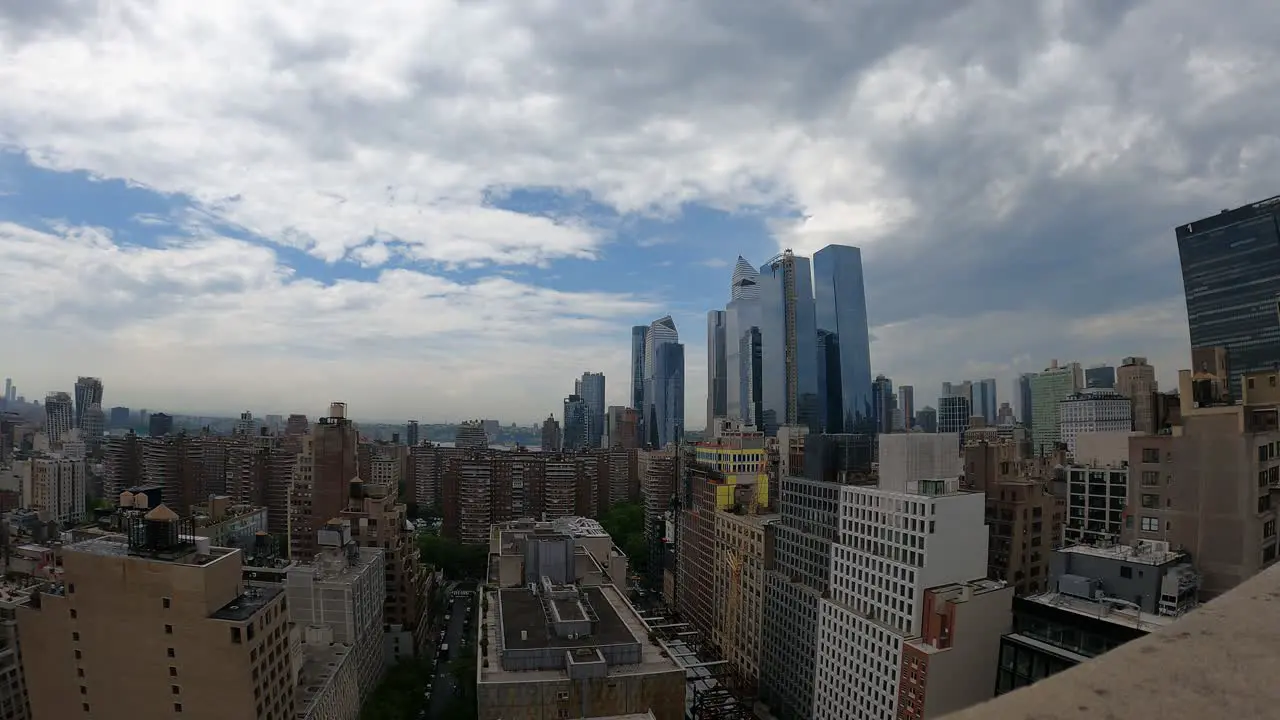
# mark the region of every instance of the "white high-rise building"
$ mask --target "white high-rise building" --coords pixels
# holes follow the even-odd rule
[[[1114,390],[1103,388],[1088,388],[1067,397],[1059,403],[1060,441],[1066,444],[1069,455],[1075,457],[1077,436],[1083,432],[1129,432],[1133,426],[1132,401]]]
[[[929,590],[950,584],[972,585],[971,581],[986,582],[988,531],[984,521],[985,494],[960,490],[959,434],[911,434],[881,435],[880,487],[842,486],[839,491],[839,532],[831,552],[830,595],[819,602],[814,717],[818,720],[894,720],[897,716],[905,646],[922,635],[924,600]],[[989,667],[993,681],[1000,628],[982,632],[992,637]]]
[[[24,463],[20,471],[22,483],[21,498],[23,506],[38,511],[44,520],[55,521],[65,527],[78,524],[85,518],[86,468],[84,460],[57,456],[32,457]]]

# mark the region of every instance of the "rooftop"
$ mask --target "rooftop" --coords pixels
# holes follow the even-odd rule
[[[266,506],[255,506],[248,504],[229,505],[221,515],[213,515],[207,505],[196,506],[193,510],[193,517],[197,527],[202,527],[223,522],[232,519],[258,513],[265,515],[267,511]]]
[[[350,646],[339,643],[327,645],[303,644],[304,659],[299,672],[298,683],[295,689],[295,707],[299,715],[310,715],[311,705],[336,674],[349,654]]]
[[[593,635],[572,639],[557,636],[550,631],[540,598],[525,588],[499,590],[504,646],[511,649],[546,648],[579,648],[641,641],[627,626],[599,587],[581,588],[599,619]],[[564,620],[582,619],[582,613],[575,602],[553,599],[556,609]]]
[[[212,614],[210,619],[240,622],[248,619],[275,599],[275,597],[284,591],[278,587],[257,587],[248,589],[239,596]]]
[[[117,534],[110,534],[73,543],[64,547],[64,551],[71,551],[104,556],[131,557],[155,561],[170,562],[174,564],[202,566],[207,565],[227,555],[237,551],[229,548],[211,547],[208,555],[198,555],[193,548],[179,560],[168,560],[160,556],[136,555],[131,552],[125,535]],[[183,537],[194,543],[195,539]]]
[[[1167,626],[1178,620],[1178,617],[1147,613],[1126,605],[1118,605],[1105,601],[1096,601],[1058,592],[1047,592],[1024,597],[1024,600],[1054,607],[1096,619],[1141,630],[1150,631]]]
[[[1025,688],[945,717],[949,720],[1087,720],[1156,717],[1166,720],[1199,720],[1203,718],[1273,718],[1280,703],[1280,685],[1265,680],[1280,674],[1280,655],[1275,649],[1280,642],[1280,568],[1273,567],[1180,619],[1175,626],[1162,628],[1087,662]]]
[[[1097,557],[1126,562],[1158,566],[1184,559],[1184,554],[1170,550],[1169,543],[1161,541],[1140,540],[1134,545],[1118,545],[1096,546],[1080,544],[1061,548],[1057,552]]]
[[[613,584],[589,588],[593,609],[604,624],[609,617],[609,638],[619,638],[639,649],[639,662],[630,664],[609,664],[607,672],[610,677],[639,674],[679,672],[681,667],[660,645],[647,641],[649,629],[622,593]],[[523,593],[531,598],[527,590],[498,590],[490,589],[485,591],[489,601],[478,628],[487,642],[487,653],[478,672],[481,682],[495,683],[518,682],[552,682],[565,680],[565,669],[528,670],[510,671],[502,667],[502,647],[504,640],[499,638],[499,633],[510,630],[496,618],[500,611],[505,618],[508,613],[508,608],[498,609],[507,599],[507,593]],[[605,641],[598,635],[579,648],[604,645]],[[538,606],[536,624],[546,634],[545,618]],[[528,607],[524,605],[521,616],[527,618]],[[520,627],[515,627],[513,632],[518,639]],[[532,640],[525,646],[532,647]]]
[[[572,516],[559,518],[551,522],[551,526],[557,531],[575,537],[610,537],[597,520],[583,517]]]

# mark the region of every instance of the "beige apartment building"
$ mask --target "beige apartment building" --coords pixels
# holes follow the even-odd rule
[[[1133,429],[1142,432],[1155,433],[1154,395],[1158,390],[1154,368],[1147,361],[1146,357],[1125,357],[1116,371],[1116,379],[1115,390],[1120,394],[1130,399],[1132,404]]]
[[[1129,441],[1130,503],[1125,525],[1125,540],[1164,540],[1176,549],[1189,552],[1203,576],[1202,593],[1207,599],[1224,593],[1274,563],[1277,557],[1277,494],[1280,490],[1280,382],[1276,371],[1244,375],[1242,379],[1242,402],[1227,404],[1224,378],[1212,372],[1180,371],[1181,423],[1168,434],[1132,436]]]
[[[1006,581],[1020,595],[1045,591],[1049,581],[1049,559],[1051,551],[1061,545],[1066,509],[1064,499],[1051,493],[1049,484],[1060,455],[1031,459],[1022,457],[1022,443],[1015,439],[1003,439],[991,434],[980,434],[967,441],[964,450],[966,486],[986,494],[985,517],[990,532],[987,578]]]
[[[384,554],[386,591],[383,616],[388,628],[384,652],[389,659],[411,657],[424,647],[428,633],[426,588],[428,577],[420,562],[420,551],[408,522],[406,505],[399,503],[395,485],[364,483],[357,478],[349,483],[350,493],[346,508],[338,514],[338,518],[349,521],[351,536],[359,546],[382,549]]]
[[[765,568],[765,535],[767,526],[779,519],[777,515],[751,515],[720,511],[715,514],[714,537],[714,561],[712,566],[713,612],[712,641],[718,647],[744,691],[751,695],[759,685]]]
[[[129,522],[124,535],[109,535],[70,544],[63,548],[63,582],[47,585],[16,611],[33,717],[63,720],[172,720],[176,718],[284,720],[295,717],[287,615],[282,590],[244,588],[239,550],[208,546],[207,539],[194,539],[193,526],[162,505]]]

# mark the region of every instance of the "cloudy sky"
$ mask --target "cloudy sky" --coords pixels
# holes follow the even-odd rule
[[[738,253],[759,264],[783,247],[808,252],[834,241],[863,247],[876,371],[916,386],[919,405],[929,401],[942,381],[994,375],[1007,401],[1012,377],[1056,358],[1090,364],[1147,354],[1165,383],[1189,360],[1173,226],[1280,192],[1280,17],[1273,0],[1236,0],[1228,12],[1201,0],[916,1],[826,0],[453,0],[214,2],[0,0],[0,370],[31,396],[70,387],[79,373],[103,376],[108,403],[189,412],[322,412],[328,400],[344,400],[362,418],[445,420],[482,416],[527,423],[555,409],[584,369],[606,372],[610,403],[625,403],[630,326],[670,312],[688,346],[688,426],[701,427],[705,408],[705,311],[727,300],[728,273]]]

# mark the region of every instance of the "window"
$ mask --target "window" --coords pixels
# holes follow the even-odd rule
[[[67,591],[70,595],[75,593],[75,587],[74,583],[69,583],[67,586]]]
[[[1121,578],[1130,579],[1132,578],[1132,568],[1125,566],[1121,566],[1119,569],[1119,574]]]
[[[172,658],[176,657],[175,649],[171,647],[170,647],[168,648],[167,649],[167,657]]]
[[[82,711],[86,713],[90,712],[90,707],[88,703],[82,703]]]
[[[1144,532],[1158,532],[1159,526],[1158,518],[1152,517],[1141,517],[1141,530]]]
[[[1150,487],[1159,485],[1159,471],[1142,471],[1141,484],[1146,487]]]
[[[169,624],[164,625],[165,630],[165,634],[170,635],[174,634],[173,633],[173,626]]]
[[[69,613],[71,619],[76,619],[77,617],[77,613],[76,609],[71,609],[70,608]]]
[[[169,666],[169,673],[170,677],[177,677],[178,673],[176,666]]]
[[[1152,494],[1142,494],[1141,499],[1142,507],[1147,508],[1155,508],[1159,506],[1159,496]]]
[[[171,690],[172,694],[176,695],[180,694],[180,690],[179,686],[175,685],[171,685]]]
[[[73,640],[74,642],[78,642],[80,640],[80,636],[78,632],[73,631],[72,636],[73,636]]]
[[[1142,448],[1142,463],[1159,463],[1159,448]]]
[[[231,639],[234,644],[239,644],[242,642],[241,635],[241,630],[238,626],[234,626],[230,628]]]
[[[171,598],[165,596],[162,600],[162,605],[164,609],[171,609]]]
[[[1257,513],[1263,513],[1271,509],[1271,498],[1270,494],[1260,496],[1257,500]]]
[[[1251,389],[1255,389],[1255,379],[1251,377],[1252,378],[1247,378],[1247,388],[1253,390]]]
[[[181,703],[174,703],[173,707],[176,714],[177,713],[181,713],[182,711],[182,707],[183,707]]]

